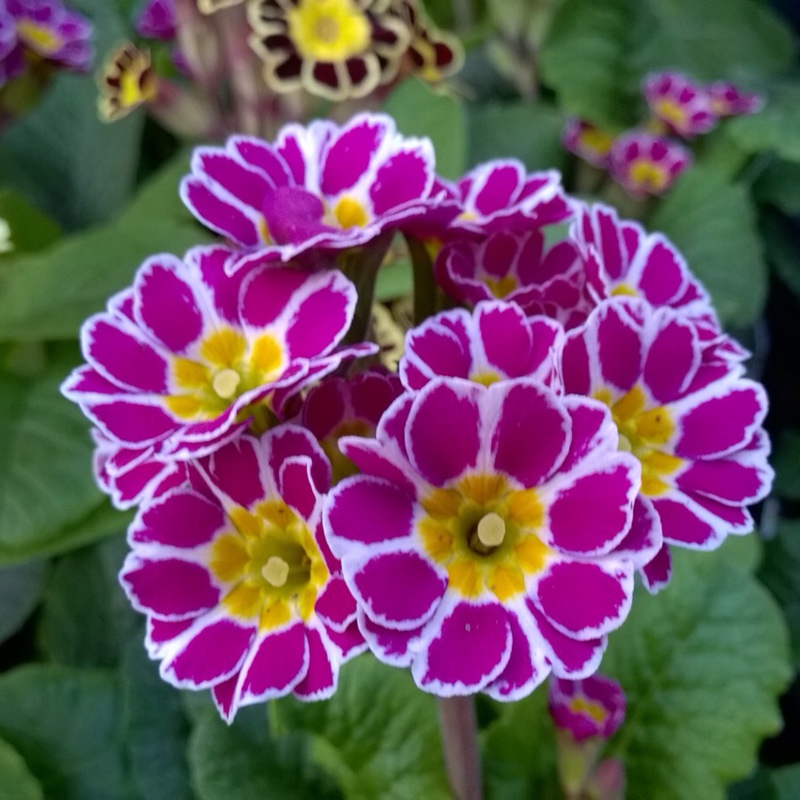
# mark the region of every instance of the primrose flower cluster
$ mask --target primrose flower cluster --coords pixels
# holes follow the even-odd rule
[[[0,87],[30,71],[62,67],[73,71],[84,72],[89,69],[92,57],[91,24],[86,18],[64,7],[60,0],[0,0]]]
[[[705,86],[694,82],[683,74],[668,71],[648,75],[642,88],[650,117],[638,128],[626,131],[617,136],[598,128],[586,121],[575,119],[569,121],[563,135],[565,148],[595,167],[605,170],[633,196],[660,195],[666,192],[680,173],[691,163],[691,150],[676,139],[689,140],[709,132],[723,118],[758,112],[764,104],[760,95],[741,91],[733,83],[718,81]]]
[[[346,660],[367,649],[385,663],[409,669],[420,688],[445,697],[482,691],[501,701],[525,697],[550,674],[563,681],[587,680],[598,668],[608,639],[630,612],[636,573],[651,592],[670,582],[670,548],[710,549],[753,526],[746,506],[763,498],[770,486],[769,445],[762,424],[768,405],[762,386],[744,377],[746,351],[721,330],[707,294],[671,243],[602,205],[587,206],[564,195],[557,172],[529,173],[513,159],[482,163],[454,183],[437,176],[431,142],[401,135],[386,115],[361,113],[342,126],[326,121],[286,125],[273,143],[242,135],[196,151],[179,193],[193,214],[224,241],[177,256],[156,254],[140,267],[133,282],[81,329],[85,363],[68,378],[62,389],[95,424],[97,481],[120,509],[139,505],[120,582],[134,606],[147,616],[146,648],[166,680],[179,687],[210,688],[225,719],[243,705],[291,693],[306,700],[329,697]],[[396,373],[373,367],[376,348],[365,334],[375,274],[394,235],[406,236],[418,279],[436,283],[435,296],[423,297]],[[552,243],[553,225],[569,232]],[[451,310],[434,312],[446,294]]]

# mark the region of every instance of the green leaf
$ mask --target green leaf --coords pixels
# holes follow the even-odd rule
[[[428,85],[417,79],[407,79],[398,85],[389,96],[384,105],[384,111],[394,117],[399,131],[406,136],[427,136],[432,140],[436,157],[436,170],[439,175],[452,180],[460,177],[466,166],[467,149],[465,112],[461,101],[454,97],[432,89]]]
[[[200,800],[263,800],[267,798],[271,800],[323,800],[331,795],[330,786],[319,782],[319,777],[306,762],[306,743],[303,737],[296,734],[274,738],[270,733],[263,705],[239,710],[233,726],[227,726],[214,710],[202,716],[192,732],[188,754],[193,784]]]
[[[287,698],[276,703],[279,721],[290,729],[308,731],[312,740],[312,758],[334,777],[347,800],[407,800],[449,798],[450,794],[443,764],[435,698],[420,691],[407,672],[386,666],[371,657],[361,657],[343,668],[337,693],[329,701],[309,704]]]
[[[12,248],[11,254],[29,253],[44,249],[51,245],[60,238],[61,234],[60,228],[46,215],[41,212],[20,195],[12,190],[6,189],[0,192],[0,219],[5,220],[9,227],[9,241]]]
[[[800,215],[800,163],[794,163],[784,160],[776,159],[766,167],[754,184],[754,196],[759,203],[767,203],[775,206],[785,213],[792,215]]]
[[[791,500],[800,500],[800,430],[784,430],[781,434],[772,461],[776,474],[774,490],[778,495]]]
[[[41,559],[14,566],[0,568],[0,642],[4,641],[19,630],[38,603],[42,592],[47,563]]]
[[[767,276],[752,204],[745,186],[729,182],[714,171],[698,166],[684,173],[654,213],[648,224],[649,228],[662,231],[668,236],[685,257],[691,270],[703,283],[711,295],[722,323],[744,326],[755,320],[761,312],[766,298]]]
[[[97,545],[70,553],[57,562],[47,583],[39,621],[39,644],[50,660],[66,665],[80,667],[115,667],[128,641],[134,633],[138,634],[141,618],[132,609],[119,584],[117,577],[127,551],[124,535],[120,534]]]
[[[563,169],[567,162],[567,153],[561,145],[561,135],[565,121],[561,113],[551,105],[544,103],[506,103],[474,104],[469,107],[469,163],[473,165],[500,157],[514,157],[522,161],[529,170]]]
[[[40,784],[30,772],[24,760],[14,748],[5,741],[0,740],[0,800],[44,800],[44,795]]]
[[[0,676],[0,735],[19,751],[31,771],[41,783],[47,800],[132,800],[121,742],[121,709],[115,680],[108,672],[76,670],[48,665],[26,665]]]
[[[797,230],[797,223],[788,220],[780,214],[766,210],[760,221],[760,227],[768,261],[778,275],[791,290],[800,297],[800,256],[796,242],[796,232],[789,226],[793,225]]]
[[[792,34],[775,14],[756,0],[652,0],[565,0],[557,11],[541,52],[542,79],[556,91],[566,112],[612,128],[633,124],[643,104],[639,96],[639,83],[648,72],[669,68],[682,70],[701,80],[762,76],[780,72],[790,64],[793,52]]]
[[[729,122],[729,130],[732,137],[748,152],[753,153],[763,150],[773,150],[781,158],[794,163],[800,163],[800,86],[793,84],[777,88],[769,96],[765,108],[758,114],[742,116]]]
[[[189,731],[189,723],[183,710],[180,693],[160,678],[157,664],[148,657],[143,644],[143,632],[139,632],[126,645],[122,666],[123,694],[126,712],[126,742],[135,784],[145,800],[193,800],[186,753]]]
[[[778,608],[763,587],[726,552],[727,545],[713,554],[673,549],[674,573],[670,586],[655,597],[638,592],[626,623],[611,638],[600,670],[621,681],[628,703],[626,722],[611,744],[609,755],[621,758],[625,763],[629,796],[665,800],[717,800],[725,797],[725,785],[748,774],[753,769],[760,740],[782,727],[777,698],[790,679],[786,631]]]
[[[555,729],[547,708],[547,684],[541,686],[525,699],[503,707],[500,718],[489,727],[484,737],[483,766],[487,800],[528,800],[533,797],[542,800],[561,798],[556,769]]]
[[[24,193],[41,209],[59,221],[68,229],[74,229],[109,219],[122,208],[133,187],[138,163],[138,153],[144,117],[138,113],[110,126],[99,119],[97,109],[97,88],[91,75],[81,76],[60,74],[38,107],[5,132],[0,143],[0,178]],[[113,4],[103,0],[75,0],[69,6],[88,15],[92,20],[94,28],[93,38],[98,62],[107,57],[118,42],[130,35]]]
[[[380,302],[390,301],[406,295],[413,290],[413,277],[411,263],[408,259],[382,265],[378,273],[375,289],[375,299]]]
[[[776,794],[776,800],[796,800],[800,795],[800,764],[793,764],[793,765],[774,770],[771,775]]]
[[[94,482],[91,467],[92,443],[88,434],[88,426],[79,409],[60,395],[57,389],[64,377],[63,368],[53,368],[39,377],[26,379],[0,372],[0,439],[4,456],[0,462],[0,562],[28,558],[68,546],[71,540],[84,541],[85,533],[70,527],[92,521],[89,517],[104,501]]]
[[[763,560],[758,573],[761,580],[773,595],[781,607],[789,629],[791,638],[793,661],[795,668],[800,668],[800,521],[782,520],[779,525],[777,535],[765,543]]]

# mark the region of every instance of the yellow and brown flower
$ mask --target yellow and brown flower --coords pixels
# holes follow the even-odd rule
[[[103,67],[98,77],[98,83],[101,95],[98,101],[99,114],[104,121],[115,121],[122,118],[137,108],[154,100],[158,93],[158,79],[153,70],[149,49],[140,49],[130,42],[125,42],[116,49]]]

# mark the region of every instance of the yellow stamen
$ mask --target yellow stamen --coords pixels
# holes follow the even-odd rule
[[[285,560],[277,556],[271,556],[262,569],[262,574],[266,581],[274,587],[279,588],[286,584],[289,574],[289,565]]]
[[[477,526],[477,535],[480,542],[487,547],[497,547],[504,541],[506,529],[504,519],[494,512],[490,512],[482,517]]]
[[[229,399],[234,396],[241,380],[239,373],[232,369],[228,368],[218,371],[213,380],[212,385],[215,392],[220,398]]]

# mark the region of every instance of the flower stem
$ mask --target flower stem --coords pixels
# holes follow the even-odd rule
[[[440,726],[445,763],[451,787],[455,800],[483,800],[480,761],[477,736],[477,725],[473,696],[439,698],[438,703]]]

